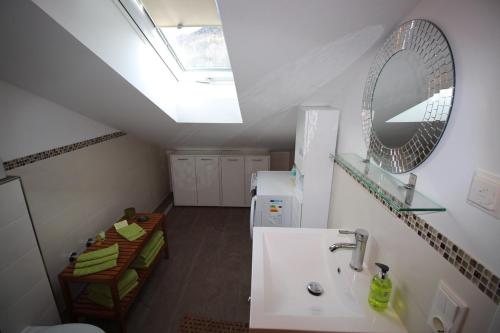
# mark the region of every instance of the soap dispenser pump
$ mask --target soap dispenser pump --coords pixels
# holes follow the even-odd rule
[[[369,295],[368,300],[369,305],[375,310],[380,311],[386,309],[388,305],[390,299],[392,288],[392,283],[388,275],[389,268],[387,265],[380,263],[374,263],[380,270],[377,274],[374,275],[371,283]]]

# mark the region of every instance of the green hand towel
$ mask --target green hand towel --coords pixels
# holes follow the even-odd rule
[[[77,262],[81,262],[85,261],[92,260],[116,254],[119,252],[119,248],[118,243],[116,243],[106,248],[101,249],[93,251],[83,253],[77,258]]]
[[[151,238],[145,246],[144,246],[139,255],[139,257],[145,258],[154,250],[156,246],[163,237],[163,232],[161,231],[156,231],[151,237]]]
[[[89,293],[88,297],[93,301],[98,304],[105,306],[109,308],[113,308],[114,304],[112,299],[111,297],[107,297],[99,293]],[[135,281],[131,283],[122,291],[124,292],[120,293],[119,292],[119,296],[120,300],[130,292],[136,287],[139,285],[138,281]]]
[[[141,237],[146,234],[145,230],[141,227],[135,223],[133,223],[125,227],[118,229],[117,231],[121,236],[130,241],[133,241]]]
[[[119,294],[122,294],[124,289],[134,282],[138,280],[138,276],[137,272],[133,269],[127,269],[123,275],[118,282],[117,286]],[[101,294],[104,296],[111,298],[111,290],[109,286],[104,284],[93,283],[89,285],[87,289],[90,293]]]
[[[118,257],[118,253],[107,256],[91,260],[84,261],[80,262],[77,261],[75,264],[75,268],[82,268],[96,265],[111,260],[116,260]]]
[[[79,268],[75,268],[73,272],[74,277],[75,276],[80,276],[87,275],[95,273],[109,269],[114,267],[117,266],[117,261],[115,258],[114,260],[110,260],[99,264],[87,267]]]
[[[160,242],[156,245],[155,249],[151,252],[149,256],[145,258],[137,257],[131,265],[131,267],[143,269],[149,267],[156,257],[160,251],[162,246],[166,243],[163,239],[160,239]]]

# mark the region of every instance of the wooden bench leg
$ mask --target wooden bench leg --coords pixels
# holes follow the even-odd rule
[[[73,301],[68,283],[68,282],[60,278],[59,279],[59,280],[66,305],[68,314],[69,314],[70,320],[72,322],[77,322],[77,318],[73,310]]]
[[[118,283],[116,282],[110,285],[113,303],[113,307],[115,314],[115,319],[118,325],[120,333],[126,333],[126,330],[125,319],[121,312],[121,308],[119,294],[117,285]]]
[[[162,226],[163,234],[165,243],[164,250],[164,255],[165,259],[168,259],[169,257],[169,243],[167,237],[166,223],[167,222],[163,221]]]

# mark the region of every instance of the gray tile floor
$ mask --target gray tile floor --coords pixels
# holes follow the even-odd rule
[[[176,207],[167,214],[167,224],[170,259],[161,261],[138,297],[129,314],[127,326],[128,333],[143,332],[177,332],[182,317],[186,314],[199,315],[221,320],[249,322],[249,303],[251,272],[251,242],[249,238],[249,210],[245,208],[234,208]]]

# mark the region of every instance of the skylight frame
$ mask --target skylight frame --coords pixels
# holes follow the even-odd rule
[[[169,41],[162,30],[164,28],[178,29],[189,28],[194,28],[215,27],[220,28],[223,40],[226,53],[228,52],[226,43],[225,42],[225,37],[223,33],[222,25],[191,26],[167,27],[161,27],[156,24],[151,17],[151,20],[155,27],[158,33],[162,38],[173,57],[176,61],[181,69],[185,72],[232,72],[232,68],[230,64],[229,55],[227,57],[229,68],[212,67],[198,68],[186,68],[174,48]],[[143,10],[147,13],[146,9]]]

